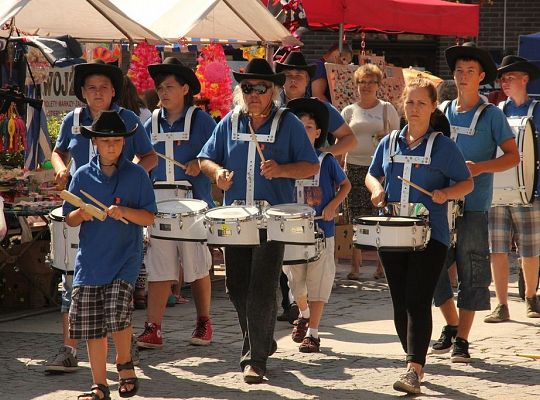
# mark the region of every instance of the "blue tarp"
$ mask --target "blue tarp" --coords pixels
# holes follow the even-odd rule
[[[535,64],[540,68],[540,32],[528,35],[519,35],[519,41],[518,54],[519,56],[527,59]],[[538,79],[528,85],[528,90],[529,94],[536,96],[540,96],[540,79]]]

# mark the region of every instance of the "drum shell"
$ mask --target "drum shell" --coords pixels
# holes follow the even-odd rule
[[[517,118],[508,118],[509,124],[513,131],[520,156],[520,162],[515,166],[505,171],[495,173],[493,179],[493,191],[492,206],[521,206],[531,204],[534,200],[534,196],[538,171],[538,159],[535,128],[531,118],[527,117]],[[496,157],[502,156],[503,152],[498,147]]]
[[[268,240],[280,242],[287,244],[305,244],[307,245],[316,243],[316,234],[314,218],[315,212],[312,208],[303,205],[291,204],[285,204],[280,206],[270,207],[264,212],[267,228]],[[274,215],[275,210],[281,210],[289,208],[291,211],[290,215]]]
[[[206,241],[207,236],[204,224],[204,214],[207,210],[207,205],[203,200],[189,199],[170,199],[157,202],[158,211],[152,225],[148,227],[149,236],[153,238],[167,240],[189,241],[202,242]],[[178,212],[159,212],[160,204],[169,203],[173,201],[178,202],[179,208]],[[189,211],[185,209],[181,209],[182,205],[188,202],[198,204],[199,206],[197,211]]]
[[[50,222],[49,227],[51,236],[50,245],[50,253],[49,258],[52,267],[67,273],[74,272],[75,261],[79,245],[79,233],[80,227],[71,227],[66,223],[62,213],[62,208],[60,207],[51,211],[49,215]]]
[[[260,245],[259,226],[259,215],[258,210],[243,206],[221,206],[213,209],[206,213],[204,220],[207,241],[208,245],[226,246],[240,246],[255,247]],[[252,213],[243,217],[237,218],[220,214],[229,210],[233,210],[240,208],[248,210]]]
[[[289,244],[285,245],[284,256],[283,261],[283,265],[289,265],[304,264],[316,261],[321,257],[322,251],[326,248],[324,233],[320,232],[321,233],[317,233],[316,243],[307,245],[297,245]]]
[[[360,217],[355,220],[353,240],[354,246],[358,248],[369,249],[375,248],[380,251],[419,251],[425,249],[430,236],[430,229],[427,221],[418,218],[402,217]]]

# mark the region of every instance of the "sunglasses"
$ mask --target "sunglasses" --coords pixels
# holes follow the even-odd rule
[[[246,94],[250,94],[254,92],[255,92],[260,95],[265,94],[271,86],[267,86],[263,84],[257,84],[253,85],[249,84],[242,84],[241,87],[243,93]]]

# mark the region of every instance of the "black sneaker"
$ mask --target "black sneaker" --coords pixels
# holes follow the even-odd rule
[[[469,344],[467,340],[457,337],[456,337],[454,342],[454,346],[453,351],[451,357],[451,361],[454,363],[471,363],[471,358],[468,350],[469,348]]]
[[[277,320],[280,321],[286,321],[290,323],[291,324],[293,324],[296,319],[298,319],[299,311],[298,306],[294,302],[288,309],[284,309],[283,313],[277,316]]]
[[[452,348],[453,344],[453,340],[457,337],[457,327],[455,326],[446,325],[443,328],[440,338],[433,344],[432,349],[432,354],[443,354],[449,352]]]

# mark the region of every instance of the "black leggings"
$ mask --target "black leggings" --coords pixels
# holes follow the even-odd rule
[[[434,291],[446,257],[447,246],[435,240],[430,240],[425,250],[418,252],[379,252],[380,258],[384,267],[391,294],[394,311],[394,323],[403,348],[407,354],[407,362],[414,362],[425,366],[426,356],[432,332],[432,302]]]

